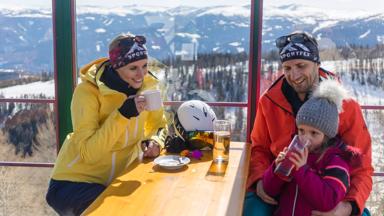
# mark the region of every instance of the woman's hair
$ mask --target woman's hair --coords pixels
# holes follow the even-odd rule
[[[126,38],[132,38],[136,37],[134,35],[130,33],[125,33],[127,34],[121,34],[117,36],[113,39],[112,40],[109,44],[109,52],[114,49],[119,46],[120,41]]]
[[[321,145],[320,150],[322,152],[328,148],[329,147],[334,145],[335,143],[335,138],[329,138],[329,137],[325,135],[324,138],[324,139]]]

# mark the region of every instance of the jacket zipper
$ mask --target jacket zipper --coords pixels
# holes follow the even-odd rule
[[[129,134],[128,125],[125,132],[125,143],[123,148],[125,148],[128,144],[129,138]]]
[[[67,164],[67,167],[70,168],[80,159],[80,154],[78,154],[75,158],[75,159],[71,161],[71,162]]]
[[[293,113],[286,109],[278,103],[273,100],[270,96],[266,94],[265,96],[274,104],[284,111],[291,115],[295,118],[294,114]]]
[[[135,139],[137,137],[138,125],[138,120],[139,116],[138,116],[134,119],[136,119],[135,126],[134,135]]]
[[[111,169],[110,175],[106,183],[107,186],[110,184],[113,178],[115,171],[115,166],[116,156],[116,152],[113,152],[112,156],[112,160]]]
[[[298,186],[296,183],[295,196],[293,205],[292,216],[296,215],[295,214],[295,211],[297,198],[298,194]]]

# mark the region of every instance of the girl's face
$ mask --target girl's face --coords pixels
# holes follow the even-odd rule
[[[143,59],[128,64],[120,68],[116,69],[117,72],[121,79],[122,79],[135,89],[139,89],[142,85],[144,80],[144,76],[148,73],[147,66],[147,59]]]
[[[320,151],[324,141],[326,137],[324,133],[317,129],[311,126],[302,124],[300,125],[298,125],[298,133],[300,140],[309,140],[310,142],[308,148],[309,152],[316,152]]]

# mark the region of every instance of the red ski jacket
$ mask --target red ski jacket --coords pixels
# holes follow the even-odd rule
[[[283,74],[260,98],[251,137],[252,142],[250,163],[247,187],[249,191],[255,190],[254,186],[257,181],[262,178],[264,172],[272,163],[280,151],[289,144],[294,134],[298,134],[295,122],[295,115],[291,105],[285,97],[282,86],[286,81]],[[361,215],[366,200],[367,200],[372,189],[372,180],[373,168],[371,164],[371,138],[364,120],[360,106],[355,100],[343,100],[343,111],[339,116],[339,125],[338,134],[345,143],[360,149],[362,156],[362,164],[351,171],[351,186],[344,200],[355,201]],[[329,79],[337,79],[335,75],[321,68],[319,70],[320,80]]]

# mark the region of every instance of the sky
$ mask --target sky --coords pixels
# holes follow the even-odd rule
[[[315,6],[321,8],[327,9],[358,10],[364,10],[372,12],[384,12],[384,0],[314,0],[310,1],[306,0],[263,0],[263,4],[266,6],[271,5],[278,5],[294,3],[299,4],[304,4],[310,6]],[[76,0],[76,5],[106,5],[105,1],[108,2],[108,6],[116,6],[134,4],[144,5],[175,6],[202,6],[200,7],[219,5],[233,5],[234,1],[238,5],[247,5],[251,3],[251,0],[187,0],[140,0],[129,1],[117,0]],[[0,0],[0,6],[3,5],[13,6],[15,5],[19,6],[38,7],[51,7],[51,0]]]

